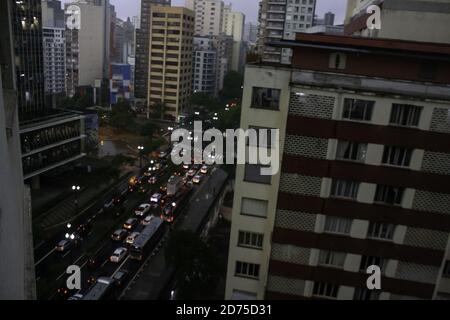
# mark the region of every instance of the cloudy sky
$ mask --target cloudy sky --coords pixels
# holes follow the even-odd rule
[[[325,12],[330,11],[334,12],[336,15],[336,23],[342,23],[345,12],[346,0],[318,0],[317,13],[321,18]],[[243,12],[246,16],[246,20],[249,21],[256,22],[258,13],[258,4],[260,0],[225,0],[225,3],[232,3],[234,10]],[[140,0],[110,0],[111,3],[116,6],[116,10],[121,18],[138,15],[140,8]],[[184,6],[186,0],[172,0],[172,5],[177,6]],[[68,3],[68,0],[64,1]]]

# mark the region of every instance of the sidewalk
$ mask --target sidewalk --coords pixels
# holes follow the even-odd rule
[[[134,280],[135,284],[131,283],[123,295],[122,299],[127,300],[157,300],[171,279],[175,271],[173,267],[166,265],[165,256],[165,246],[163,245],[155,250],[155,255],[147,261]],[[180,221],[175,225],[175,229],[180,230],[190,230],[194,232],[199,233],[208,217],[211,208],[215,201],[216,197],[213,193],[213,189],[217,194],[222,190],[227,178],[227,174],[223,170],[219,169],[214,171],[207,181],[200,188],[192,200],[190,206],[186,215],[180,216]]]

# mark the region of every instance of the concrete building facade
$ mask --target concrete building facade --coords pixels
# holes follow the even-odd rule
[[[0,176],[3,184],[0,190],[0,250],[2,254],[0,261],[0,300],[15,300],[36,299],[33,241],[31,222],[31,208],[29,188],[24,185],[23,180],[20,144],[19,111],[13,46],[14,42],[13,30],[19,26],[13,24],[18,22],[14,17],[12,1],[0,1],[0,25],[2,32],[0,36]]]
[[[449,26],[450,16],[450,3],[446,0],[365,0],[361,1],[349,0],[347,4],[347,8],[345,32],[348,35],[359,35],[369,37],[431,42],[442,43],[450,43],[450,30]],[[367,7],[371,5],[378,5],[381,9],[381,29],[375,29],[371,30],[367,28],[367,19],[372,14],[366,12]]]
[[[284,41],[294,51],[292,67],[264,63],[247,65],[245,77],[241,128],[258,127],[279,129],[281,170],[273,176],[263,176],[259,174],[260,165],[242,165],[237,168],[225,299],[335,299],[352,300],[450,299],[450,210],[449,168],[450,108],[449,79],[450,69],[450,46],[406,41],[377,40],[324,35],[298,34],[296,41]],[[381,268],[382,290],[368,290],[366,268],[375,264]],[[248,148],[274,148],[272,138],[268,144],[249,143]]]
[[[218,66],[217,59],[217,49],[216,42],[213,37],[194,37],[193,66],[192,64],[193,71],[192,88],[194,93],[204,93],[212,95],[217,95],[216,78],[216,74],[218,73],[217,66]]]
[[[194,18],[194,11],[181,7],[152,6],[151,10],[152,14],[150,25],[150,31],[151,35],[150,42],[148,80],[148,94],[150,106],[162,103],[166,105],[165,115],[175,119],[189,106],[189,101],[192,91],[192,65],[193,39],[195,19]]]

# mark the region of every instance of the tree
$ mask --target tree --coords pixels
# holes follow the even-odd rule
[[[231,72],[227,73],[224,79],[224,87],[221,93],[222,98],[225,100],[236,99],[240,99],[242,96],[243,76],[241,73],[234,71],[229,71]]]
[[[150,107],[151,109],[151,110],[152,117],[163,120],[167,107],[164,103],[160,102],[157,102]]]
[[[156,150],[164,144],[164,140],[160,138],[161,139],[155,139],[149,138],[144,144],[144,153],[148,154]]]
[[[204,93],[196,93],[191,96],[191,104],[195,106],[204,107],[211,111],[214,111],[220,108],[220,101],[216,98],[208,94]]]
[[[142,126],[141,125],[140,131],[140,135],[142,136],[149,137],[151,138],[157,130],[158,129],[154,126],[155,125],[151,123],[147,123]]]
[[[213,250],[196,235],[193,232],[182,230],[173,232],[168,242],[166,250],[166,263],[175,266],[177,273],[176,279],[178,286],[178,299],[204,299],[210,297],[218,282],[220,271],[220,266]]]
[[[110,119],[110,124],[114,127],[118,129],[124,129],[124,130],[135,127],[134,126],[134,115],[132,110],[130,106],[127,102],[121,101],[119,101],[113,108],[111,112]]]

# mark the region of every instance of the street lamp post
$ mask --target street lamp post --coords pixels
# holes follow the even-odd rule
[[[74,202],[75,206],[75,214],[79,213],[78,212],[78,193],[80,190],[81,189],[80,186],[76,185],[73,185],[72,187],[72,191],[73,190],[75,194],[75,198]],[[69,225],[68,223],[68,228],[70,228]]]
[[[138,146],[139,153],[140,163],[140,168],[142,168],[142,160],[144,147],[142,146]]]

